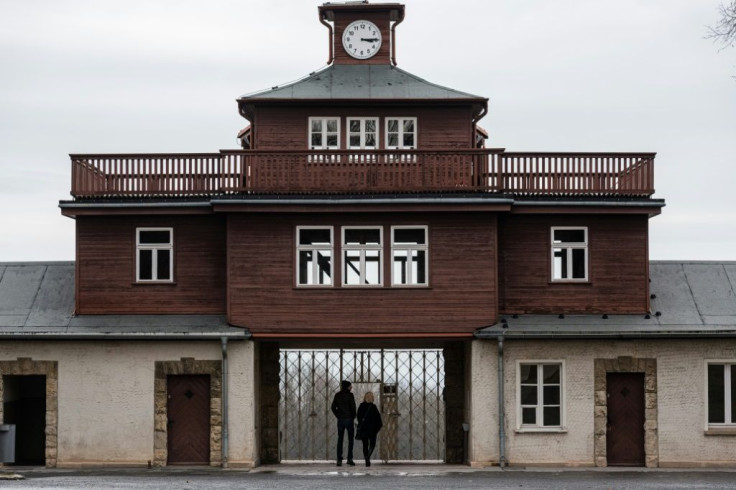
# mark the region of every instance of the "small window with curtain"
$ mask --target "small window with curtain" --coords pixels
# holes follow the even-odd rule
[[[136,228],[136,282],[173,282],[173,228]]]
[[[563,397],[562,386],[564,371],[562,362],[556,361],[542,361],[538,362],[518,362],[517,367],[517,407],[518,427],[522,430],[527,429],[536,430],[553,429],[561,430],[564,426]]]
[[[428,286],[428,226],[393,226],[391,230],[391,236],[392,286]]]
[[[551,227],[551,281],[572,281],[583,282],[588,281],[588,231],[586,227]]]
[[[332,286],[333,242],[333,227],[310,227],[297,227],[297,286]]]

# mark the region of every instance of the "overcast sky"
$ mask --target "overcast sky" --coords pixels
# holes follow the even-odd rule
[[[655,197],[667,199],[663,214],[651,220],[650,255],[652,259],[705,260],[736,260],[736,47],[722,51],[705,37],[707,26],[717,21],[717,0],[406,0],[406,19],[397,29],[397,60],[400,67],[432,82],[490,98],[489,114],[479,123],[491,133],[488,146],[517,151],[655,151]],[[70,198],[70,153],[156,152],[209,152],[236,147],[236,134],[247,122],[238,115],[235,97],[297,79],[323,66],[327,58],[327,29],[318,22],[317,3],[309,0],[142,0],[138,1],[64,0],[0,0],[0,261],[74,259],[74,220],[60,216],[57,201]]]

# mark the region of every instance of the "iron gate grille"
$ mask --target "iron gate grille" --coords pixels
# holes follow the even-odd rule
[[[373,391],[376,404],[381,411],[384,426],[380,433],[374,458],[389,462],[415,461],[430,462],[443,462],[445,458],[445,410],[442,398],[444,385],[444,359],[441,350],[434,349],[392,350],[317,350],[281,349],[280,354],[279,432],[281,461],[326,461],[335,459],[337,438],[336,421],[330,409],[333,396],[339,390],[341,379],[352,381],[357,406],[361,402],[366,391]],[[362,460],[362,444],[357,440],[354,448],[356,461]]]

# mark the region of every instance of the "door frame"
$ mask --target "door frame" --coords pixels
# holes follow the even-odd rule
[[[167,407],[167,376],[172,375],[210,375],[210,385],[210,466],[222,466],[222,409],[222,360],[196,360],[192,358],[183,358],[179,361],[155,361],[154,419],[154,438],[153,465],[157,467],[167,466],[168,456],[167,444],[168,440],[167,425],[168,420]]]
[[[657,391],[657,364],[655,358],[635,358],[627,356],[623,356],[613,359],[594,359],[594,462],[596,467],[608,467],[606,450],[606,429],[608,416],[607,397],[607,373],[644,373],[644,439],[645,467],[659,467],[658,418]]]
[[[30,358],[19,358],[15,361],[0,361],[0,402],[3,398],[3,376],[10,375],[14,376],[35,375],[42,375],[46,377],[46,413],[45,462],[46,468],[53,468],[57,466],[58,436],[58,361],[34,361]],[[2,403],[0,403],[0,420],[3,420]]]

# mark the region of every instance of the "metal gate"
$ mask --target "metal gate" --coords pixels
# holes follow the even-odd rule
[[[361,402],[366,391],[373,391],[376,404],[381,411],[384,426],[380,432],[374,456],[386,462],[443,462],[445,458],[445,411],[442,397],[444,385],[444,360],[441,349],[385,350],[316,350],[282,349],[280,353],[280,366],[279,436],[281,461],[330,461],[335,459],[337,438],[336,421],[330,409],[333,396],[339,390],[341,379],[352,381],[357,406]],[[362,444],[357,441],[354,447],[356,461],[362,460]]]

